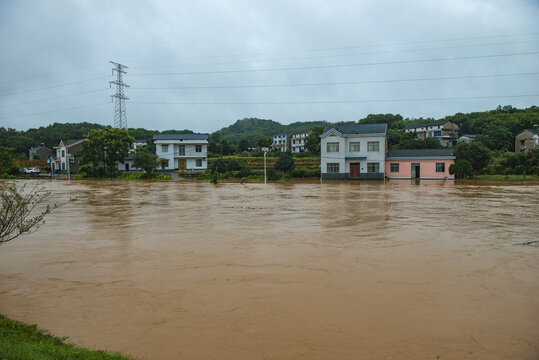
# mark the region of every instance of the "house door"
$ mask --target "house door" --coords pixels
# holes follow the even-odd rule
[[[127,162],[125,165],[125,171],[129,171],[129,165]]]
[[[412,179],[420,179],[420,164],[418,163],[412,163],[411,166],[411,175]]]
[[[359,179],[360,177],[360,163],[350,163],[350,178],[353,179]]]
[[[181,171],[185,171],[186,169],[186,159],[179,159],[178,162],[178,169]]]

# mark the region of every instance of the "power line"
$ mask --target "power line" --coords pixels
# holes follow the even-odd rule
[[[368,44],[342,47],[324,48],[317,48],[289,51],[282,51],[261,53],[239,54],[218,55],[204,56],[197,56],[185,57],[182,59],[201,59],[220,58],[241,57],[254,56],[273,55],[284,54],[303,53],[325,51],[345,50],[375,47],[395,46],[417,44],[424,44],[441,42],[462,41],[487,39],[498,38],[503,38],[525,36],[532,36],[539,35],[539,32],[533,32],[531,33],[509,34],[468,37],[447,39],[439,39],[420,41],[403,42],[375,44]],[[169,58],[167,59],[144,59],[142,60],[130,59],[131,62],[148,62],[163,61],[178,60]]]
[[[398,53],[437,50],[443,50],[461,48],[490,46],[514,44],[534,42],[538,40],[524,40],[524,41],[481,44],[474,44],[449,46],[429,48],[409,49],[394,51],[396,50],[387,50],[383,51],[352,53],[311,56],[307,56],[287,58],[268,59],[262,60],[251,60],[251,62],[258,62],[256,63],[265,62],[283,61],[298,60],[304,60],[326,58],[346,57],[364,55],[371,55],[391,53],[397,52]],[[134,67],[131,69],[141,69],[164,68],[192,66],[209,65],[220,65],[243,64],[246,60],[241,61],[236,61],[211,63],[180,64],[171,65],[151,66]],[[178,62],[178,59],[174,60]]]
[[[102,103],[92,104],[89,105],[73,107],[60,109],[56,110],[37,113],[20,115],[16,116],[8,117],[4,117],[0,118],[0,120],[15,118],[29,117],[42,115],[47,114],[60,112],[79,109],[86,108],[94,107],[107,104],[110,104],[110,102],[106,102]]]
[[[496,54],[488,55],[468,56],[444,58],[427,59],[407,60],[380,62],[365,63],[345,64],[321,65],[313,66],[291,67],[256,69],[227,70],[211,71],[181,72],[158,73],[136,74],[130,74],[133,76],[160,76],[183,75],[217,74],[226,73],[243,73],[260,72],[279,71],[302,70],[338,68],[343,68],[367,66],[382,65],[388,65],[414,63],[431,62],[458,60],[479,59],[486,58],[504,57],[526,55],[534,55],[539,54],[539,50],[534,52],[524,52],[516,53]]]
[[[205,89],[226,89],[249,88],[267,88],[290,87],[316,86],[345,85],[365,84],[386,83],[405,82],[422,81],[445,80],[467,79],[480,78],[506,77],[513,76],[520,76],[539,75],[539,72],[526,72],[524,73],[492,74],[482,75],[470,75],[446,77],[416,78],[402,79],[376,80],[355,81],[337,82],[300,83],[294,84],[269,84],[247,85],[231,85],[209,86],[193,86],[171,87],[141,87],[133,88],[133,90],[182,90]]]
[[[333,104],[356,103],[370,103],[393,102],[433,101],[463,100],[474,99],[506,98],[531,97],[539,97],[539,94],[523,94],[519,95],[504,95],[482,96],[460,97],[430,98],[419,98],[397,99],[383,99],[361,100],[355,100],[313,101],[265,102],[130,102],[133,104],[156,105],[290,105],[313,104]]]
[[[22,94],[44,90],[52,89],[53,88],[66,86],[86,82],[108,78],[108,76],[98,76],[100,77],[95,77],[87,79],[58,84],[40,88],[29,90],[21,91],[13,93],[4,94],[0,94],[0,96],[9,96]]]
[[[4,107],[16,106],[34,103],[44,102],[49,101],[66,98],[81,95],[99,92],[108,90],[110,89],[104,88],[106,89],[101,89],[83,92],[72,94],[50,98],[38,100],[19,103],[13,104],[1,105]]]

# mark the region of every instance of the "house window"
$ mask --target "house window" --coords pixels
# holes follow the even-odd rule
[[[401,164],[397,163],[391,163],[390,166],[390,171],[393,172],[399,172],[399,165]]]
[[[439,136],[437,137],[441,136],[442,136],[442,135],[441,131],[435,131],[434,134],[434,136]]]
[[[371,152],[372,151],[379,151],[379,143],[378,141],[374,141],[372,142],[368,142],[368,147],[367,151]]]
[[[65,157],[65,150],[61,150],[61,157]]]
[[[352,152],[359,152],[360,150],[360,142],[350,142],[349,151]]]
[[[177,150],[179,150],[178,155],[181,156],[185,156],[185,145],[179,145],[179,149]]]
[[[379,163],[367,163],[367,172],[370,173],[379,173]]]
[[[436,163],[436,172],[445,172],[445,163]]]
[[[196,145],[195,147],[195,151],[198,153],[202,152],[202,145]]]
[[[168,152],[168,144],[164,145],[161,145],[161,151],[164,153]]]
[[[333,143],[327,143],[327,152],[339,152],[339,143],[335,142],[331,142]]]
[[[327,173],[339,173],[339,163],[327,163]]]
[[[521,140],[520,143],[521,146],[525,146],[525,140]]]
[[[196,167],[202,167],[202,159],[196,159]]]

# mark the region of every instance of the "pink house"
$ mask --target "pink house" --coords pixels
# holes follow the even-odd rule
[[[388,150],[385,164],[386,166],[386,177],[392,179],[413,179],[434,180],[447,179],[451,180],[455,178],[449,174],[449,166],[454,163],[455,159],[452,148],[444,148],[442,149],[424,149]]]

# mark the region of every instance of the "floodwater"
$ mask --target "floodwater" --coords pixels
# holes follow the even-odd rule
[[[539,247],[533,246],[539,238],[539,201],[537,185],[459,185],[444,183],[375,182],[312,184],[239,184],[61,181],[47,181],[41,185],[52,192],[50,202],[64,202],[38,231],[0,247],[0,313],[24,322],[33,323],[80,346],[117,351],[146,359],[535,359],[539,358]]]

